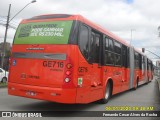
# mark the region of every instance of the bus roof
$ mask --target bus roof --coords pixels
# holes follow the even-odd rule
[[[33,17],[29,19],[22,20],[21,24],[27,23],[30,22],[38,22],[47,21],[45,22],[60,20],[77,20],[82,22],[88,25],[104,34],[114,39],[115,40],[116,40],[127,46],[130,46],[128,43],[112,33],[105,29],[101,27],[101,26],[94,23],[80,15],[76,15],[64,14],[49,14],[45,15],[42,15]]]
[[[146,56],[143,52],[136,48],[134,48],[135,51],[144,56]]]

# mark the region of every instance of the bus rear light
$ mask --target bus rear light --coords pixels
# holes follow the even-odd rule
[[[71,75],[71,71],[66,71],[66,75],[68,76]]]
[[[70,78],[65,78],[65,82],[67,83],[70,82]]]
[[[69,63],[66,65],[67,69],[71,69],[72,68],[72,64]]]

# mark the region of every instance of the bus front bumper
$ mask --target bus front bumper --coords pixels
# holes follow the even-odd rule
[[[36,86],[20,84],[8,82],[8,94],[11,95],[19,96],[24,97],[36,99],[51,101],[61,103],[65,103],[72,104],[76,103],[76,88],[70,89],[54,88],[48,87]]]

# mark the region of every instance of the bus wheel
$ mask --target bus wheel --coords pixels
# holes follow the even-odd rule
[[[137,80],[136,87],[137,89],[139,85],[138,86],[139,80]]]
[[[108,102],[111,96],[111,86],[110,82],[108,82],[105,89],[104,97],[105,98],[101,99],[101,103],[105,104],[106,103]]]
[[[1,82],[4,83],[8,82],[7,81],[7,78],[5,77],[3,77]]]
[[[138,84],[139,80],[137,79],[135,87],[132,89],[136,90],[137,89],[139,85]]]
[[[148,76],[146,84],[147,83],[148,85],[149,82],[149,78]]]

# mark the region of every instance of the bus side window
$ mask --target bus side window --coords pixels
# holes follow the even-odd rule
[[[142,63],[141,61],[142,65],[142,75],[145,75],[145,68],[146,70],[145,66],[145,62],[144,58],[146,57],[142,56]]]
[[[142,56],[143,55],[139,54],[139,68],[142,69]]]
[[[136,51],[134,54],[135,56],[134,60],[135,58],[135,62],[134,65],[135,63],[135,68],[139,69],[139,55]]]
[[[105,50],[109,50],[109,41],[107,40],[109,40],[106,36],[105,41]]]
[[[91,35],[90,44],[90,55],[89,59],[90,58],[89,60],[92,64],[94,61],[94,43],[95,39],[95,35],[92,31]]]
[[[83,25],[82,25],[80,29],[79,42],[79,46],[82,53],[84,57],[88,60],[89,54],[88,55],[89,51],[89,30],[87,26]]]
[[[98,63],[99,63],[99,58],[100,44],[100,37],[97,33],[96,35],[95,42],[95,62]]]
[[[127,47],[127,66],[129,69],[130,65],[130,49],[131,48]]]
[[[114,52],[114,47],[113,40],[109,39],[109,51]]]
[[[114,53],[113,40],[110,39],[106,37],[105,40],[105,64],[108,65],[114,65]]]
[[[99,63],[99,57],[100,43],[100,35],[96,33],[92,32],[91,36],[90,45],[90,50],[92,61],[92,63]]]
[[[119,42],[115,41],[114,42],[115,57],[115,65],[117,66],[121,66],[121,44]]]
[[[151,68],[151,62],[148,58],[148,69],[150,72]]]
[[[127,64],[127,47],[124,45],[122,45],[122,66],[126,68],[128,67]]]

